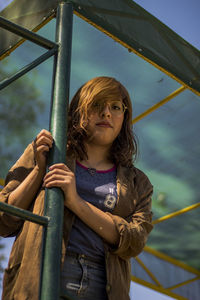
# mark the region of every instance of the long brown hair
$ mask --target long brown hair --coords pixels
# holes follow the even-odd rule
[[[86,129],[88,112],[93,102],[98,99],[108,100],[111,99],[121,99],[124,104],[127,108],[124,114],[124,118],[121,130],[119,134],[113,143],[110,150],[109,159],[117,165],[120,164],[124,166],[131,167],[137,154],[137,146],[136,139],[133,133],[132,126],[132,106],[129,94],[125,87],[118,81],[115,78],[105,77],[97,77],[90,80],[78,89],[78,90],[72,99],[69,109],[68,116],[68,140],[67,153],[81,160],[88,158],[84,144],[84,140],[87,138],[87,131]]]

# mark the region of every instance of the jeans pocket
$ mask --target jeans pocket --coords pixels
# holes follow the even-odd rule
[[[84,294],[85,290],[86,290],[87,272],[86,270],[87,266],[83,265],[78,260],[73,258],[73,262],[71,258],[66,258],[63,269],[61,277],[61,286],[62,290],[65,290],[70,293],[78,295],[79,294]]]
[[[61,279],[62,285],[62,290],[63,294],[65,293],[75,299],[88,300],[107,300],[106,285],[106,273],[105,266],[103,266],[87,261],[80,257],[79,259],[73,258],[73,260],[73,262],[71,257],[66,259],[65,263],[64,261],[64,266]]]

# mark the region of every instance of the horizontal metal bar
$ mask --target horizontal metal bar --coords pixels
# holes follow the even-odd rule
[[[0,90],[1,90],[7,86],[11,83],[19,78],[37,66],[41,63],[46,60],[57,52],[57,48],[58,47],[54,48],[45,53],[35,60],[26,66],[21,69],[15,74],[10,77],[5,79],[1,82],[0,83]]]
[[[131,275],[131,280],[134,282],[139,283],[139,284],[154,290],[160,292],[161,294],[165,294],[173,298],[173,299],[182,300],[187,300],[189,299],[182,296],[168,290],[164,288],[159,287],[153,284],[142,279],[138,278],[135,276]]]
[[[31,31],[23,27],[8,20],[0,16],[0,27],[1,27],[22,37],[43,47],[49,49],[51,49],[55,47],[56,45],[57,44],[53,42]]]
[[[154,256],[162,260],[166,261],[170,264],[172,264],[187,271],[188,272],[195,274],[199,276],[200,276],[200,271],[184,263],[183,262],[173,258],[165,254],[164,253],[154,249],[146,245],[144,248],[144,251],[149,253]]]
[[[187,280],[179,283],[179,284],[174,285],[170,287],[166,288],[166,290],[170,290],[178,288],[191,283],[192,282],[199,280],[200,280],[200,276],[197,276],[197,277],[190,279]]]
[[[199,202],[195,204],[194,204],[180,210],[176,211],[164,216],[157,219],[152,222],[154,225],[159,223],[170,219],[178,216],[185,213],[197,208],[200,207],[200,203]]]
[[[7,204],[2,202],[0,202],[0,211],[3,211],[7,213],[25,220],[41,225],[46,227],[48,225],[49,219],[48,217],[44,216],[40,216],[36,214],[34,214],[29,211],[16,207],[12,205]]]

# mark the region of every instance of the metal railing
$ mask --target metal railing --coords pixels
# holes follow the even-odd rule
[[[48,162],[49,165],[62,162],[66,163],[66,151],[67,113],[69,102],[70,71],[71,59],[72,30],[73,18],[73,4],[69,1],[61,1],[58,5],[56,19],[56,39],[55,43],[43,37],[5,19],[0,16],[0,27],[1,27],[49,50],[47,52],[20,70],[15,74],[9,78],[0,82],[0,90],[7,86],[53,55],[54,55],[53,85],[51,107],[51,113],[49,130],[50,130],[54,139],[54,145],[50,152]],[[61,295],[60,288],[60,275],[63,225],[64,200],[62,191],[58,188],[53,188],[45,191],[45,209],[44,216],[35,215],[29,211],[12,206],[4,203],[0,203],[0,210],[29,221],[39,224],[44,228],[42,269],[42,273],[40,283],[40,294],[39,299],[45,300],[70,299],[69,296]]]

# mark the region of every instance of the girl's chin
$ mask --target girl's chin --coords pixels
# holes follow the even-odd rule
[[[103,132],[95,132],[95,134],[88,134],[88,136],[86,142],[90,144],[94,143],[96,145],[100,144],[98,145],[104,146],[102,145],[108,146],[112,145],[113,141],[114,143],[115,138],[113,136],[106,134],[101,133]]]
[[[86,143],[91,144],[102,146],[109,147],[112,145],[113,141],[109,140],[111,139],[106,139],[105,137],[103,138],[91,136],[92,137],[88,137],[88,140],[87,138]]]

